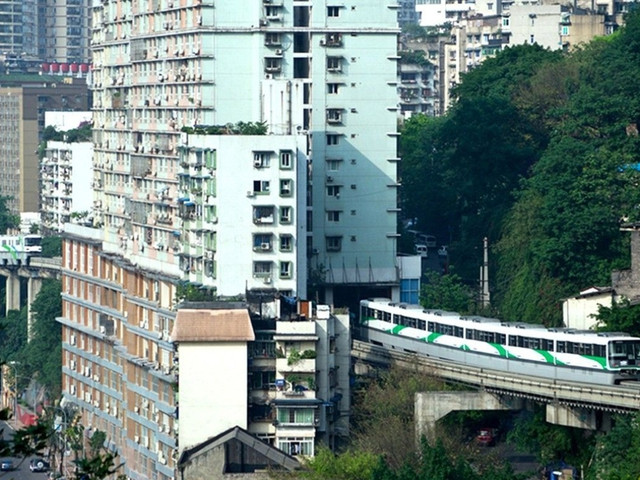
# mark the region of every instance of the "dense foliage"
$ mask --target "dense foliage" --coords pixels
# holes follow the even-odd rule
[[[560,300],[589,285],[609,285],[612,270],[628,267],[628,237],[619,230],[621,220],[640,220],[640,139],[637,132],[640,119],[640,84],[635,80],[640,72],[640,16],[637,12],[627,17],[627,24],[614,35],[596,41],[572,53],[551,52],[534,45],[512,46],[467,74],[455,91],[456,101],[446,116],[437,119],[415,116],[405,122],[401,138],[403,210],[408,218],[418,218],[418,229],[449,239],[449,259],[464,283],[476,289],[479,269],[482,259],[482,238],[487,237],[490,243],[490,276],[494,314],[505,319],[557,325],[561,322]]]

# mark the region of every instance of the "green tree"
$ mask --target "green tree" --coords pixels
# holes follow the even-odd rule
[[[598,435],[593,457],[586,474],[586,480],[597,480],[601,479],[614,480],[637,480],[640,476],[640,415],[637,413],[633,415],[616,415],[613,419],[613,427],[609,432]]]
[[[62,255],[62,238],[58,236],[52,236],[48,237],[44,237],[42,240],[42,251],[41,255],[48,258],[59,257]]]
[[[43,283],[41,290],[31,305],[33,320],[31,328],[31,337],[29,342],[25,347],[23,356],[26,364],[30,365],[32,373],[36,375],[39,384],[43,385],[50,398],[55,399],[61,394],[61,361],[62,357],[61,336],[61,325],[55,320],[62,314],[61,289],[61,284],[60,280],[46,279]]]
[[[463,314],[468,314],[475,311],[474,298],[471,289],[463,284],[459,276],[454,273],[450,273],[443,275],[431,270],[425,274],[426,282],[423,282],[420,301],[422,306],[429,309],[438,309],[457,312]]]
[[[0,361],[17,361],[24,363],[23,351],[27,342],[27,306],[19,310],[12,310],[8,312],[6,317],[0,319],[0,334],[3,338],[0,342]]]
[[[0,196],[0,234],[6,234],[9,229],[17,228],[20,224],[20,219],[19,215],[12,214],[9,210],[7,204],[11,197],[4,196]]]
[[[640,336],[640,305],[631,305],[630,300],[626,299],[620,302],[614,303],[610,308],[600,305],[598,309],[598,313],[596,317],[597,321],[597,329],[600,331],[607,331],[626,332],[636,337]]]

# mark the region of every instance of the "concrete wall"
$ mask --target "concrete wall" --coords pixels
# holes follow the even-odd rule
[[[247,362],[248,357],[246,343],[221,343],[199,344],[181,343],[179,351],[180,357],[180,365],[179,418],[180,426],[179,441],[180,449],[189,448],[236,425],[247,429],[248,392],[247,379]]]

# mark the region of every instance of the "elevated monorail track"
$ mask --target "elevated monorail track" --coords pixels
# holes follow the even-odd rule
[[[385,366],[396,365],[402,368],[413,369],[449,382],[467,385],[474,388],[503,395],[525,398],[544,403],[551,403],[617,413],[630,413],[640,410],[640,385],[636,382],[628,382],[621,385],[596,385],[585,383],[560,381],[541,377],[529,376],[453,363],[451,361],[395,349],[391,349],[354,339],[351,353],[354,358],[369,365]]]

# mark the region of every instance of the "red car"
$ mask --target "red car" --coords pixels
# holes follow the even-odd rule
[[[478,435],[476,437],[476,443],[482,446],[491,446],[495,445],[496,429],[488,428],[479,431]]]

